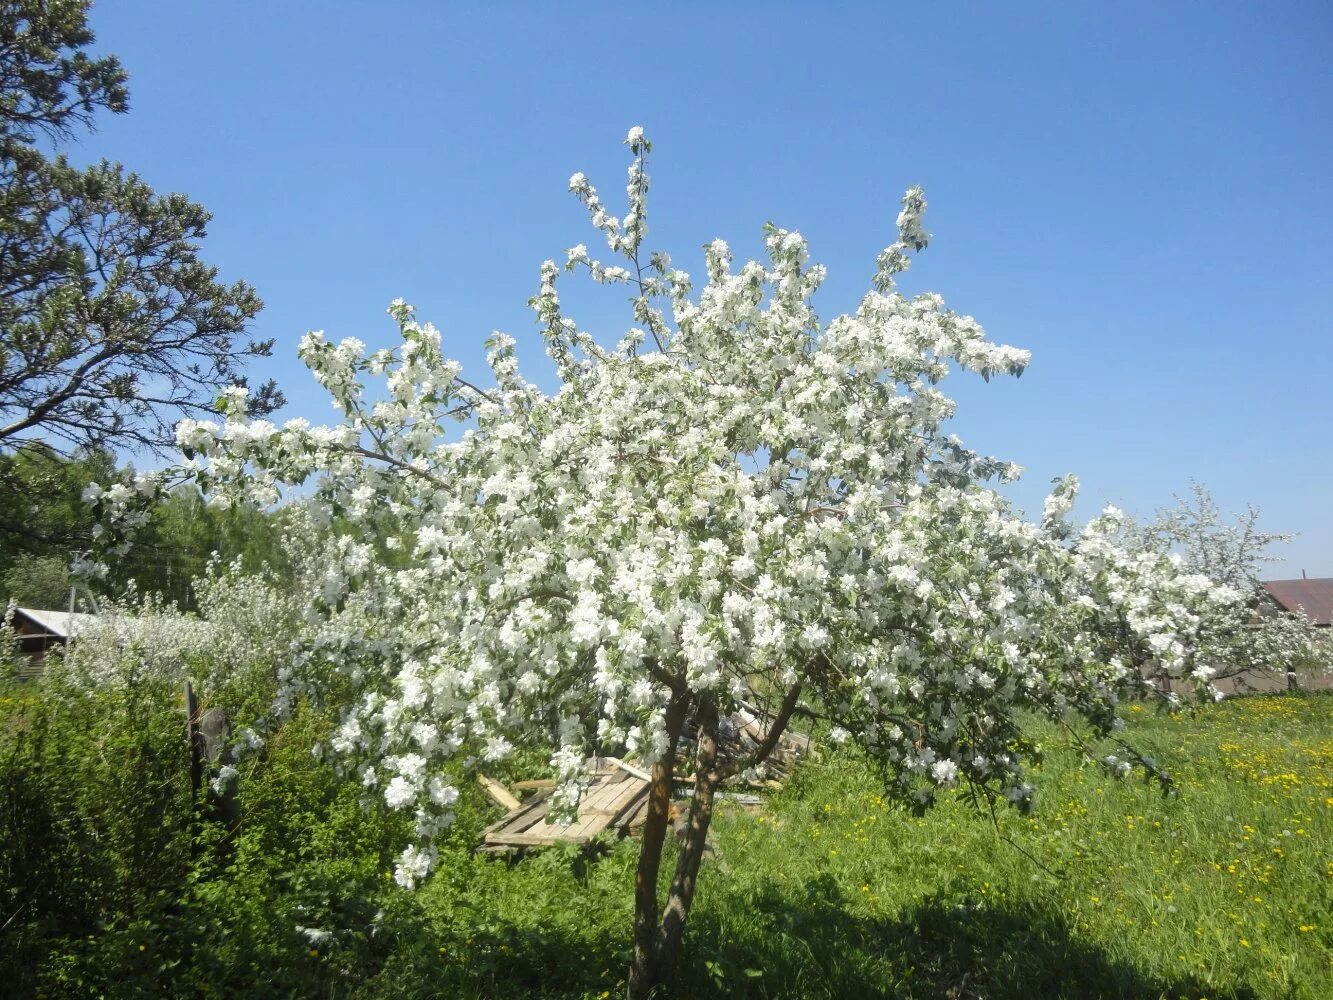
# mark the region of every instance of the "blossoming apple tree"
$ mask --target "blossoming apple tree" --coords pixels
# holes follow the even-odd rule
[[[1301,673],[1316,674],[1333,670],[1333,645],[1308,615],[1264,607],[1270,603],[1260,581],[1263,564],[1281,561],[1269,551],[1274,545],[1292,541],[1295,535],[1262,531],[1259,526],[1260,512],[1252,506],[1229,523],[1205,486],[1192,482],[1190,498],[1177,498],[1176,506],[1158,511],[1155,519],[1142,525],[1126,524],[1124,546],[1159,552],[1177,552],[1186,566],[1234,589],[1245,605],[1222,617],[1209,631],[1207,654],[1221,676],[1243,687],[1256,678],[1283,679],[1294,689]]]
[[[283,488],[313,480],[316,504],[359,527],[337,537],[309,603],[319,626],[282,671],[277,714],[339,682],[361,692],[327,748],[337,768],[416,818],[417,841],[401,854],[395,878],[409,888],[429,873],[436,858],[431,841],[450,821],[459,769],[504,758],[520,745],[548,747],[562,814],[576,814],[589,751],[624,752],[651,768],[652,788],[636,878],[632,996],[670,977],[691,907],[718,785],[740,770],[759,769],[794,712],[807,712],[883,761],[896,792],[921,806],[955,785],[1023,806],[1030,798],[1019,712],[1024,707],[1110,733],[1122,691],[1155,673],[1207,682],[1207,666],[1196,663],[1189,631],[1218,589],[1166,559],[1123,559],[1103,518],[1078,535],[1064,521],[1075,487],[1062,482],[1040,523],[1024,520],[984,481],[1017,476],[1016,467],[972,452],[942,429],[955,407],[939,386],[956,368],[989,377],[1022,373],[1029,353],[988,341],[976,320],[948,309],[938,295],[903,296],[894,279],[927,244],[922,190],[908,190],[897,222],[901,238],[880,255],[871,290],[853,312],[821,324],[810,304],[824,277],[798,232],[766,227],[767,261],[737,264],[721,239],[706,246],[700,287],[663,253],[645,253],[648,141],[638,127],[629,132],[628,212],[617,219],[582,173],[569,182],[606,246],[607,264],[582,244],[542,266],[534,308],[556,376],[549,392],[520,372],[512,337],[496,333],[489,343],[489,376],[472,380],[444,353],[440,333],[400,300],[389,306],[402,344],[368,353],[361,342],[307,334],[299,352],[343,415],[334,427],[248,419],[243,389],[228,395],[224,423],[184,420],[177,433],[192,474],[219,499],[275,500]],[[586,333],[562,307],[559,284],[570,272],[629,291],[633,325],[615,345]],[[742,698],[766,706],[773,725],[751,759],[723,762],[717,751],[718,720]],[[685,831],[663,906],[658,881],[678,753],[689,746],[695,778]]]

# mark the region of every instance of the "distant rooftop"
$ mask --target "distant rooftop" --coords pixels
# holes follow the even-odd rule
[[[79,631],[93,627],[99,619],[96,615],[86,613],[27,608],[19,607],[15,609],[18,616],[23,616],[30,620],[32,626],[37,627],[32,631],[38,631],[60,639],[67,639]]]
[[[1313,578],[1306,579],[1281,580],[1264,582],[1262,586],[1279,606],[1290,612],[1303,611],[1317,626],[1330,626],[1333,622],[1333,578]]]

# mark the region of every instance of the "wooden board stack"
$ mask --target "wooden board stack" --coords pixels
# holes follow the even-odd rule
[[[548,818],[554,784],[550,779],[519,781],[508,787],[484,775],[477,779],[492,799],[508,813],[484,830],[480,851],[509,852],[561,843],[586,844],[608,830],[625,837],[638,831],[646,818],[651,778],[647,771],[612,757],[592,757],[588,762],[589,783],[583,795],[575,821],[567,825],[551,823]],[[739,760],[753,753],[765,739],[769,720],[763,710],[744,703],[735,713],[723,719],[719,729],[719,752],[724,759]],[[789,730],[783,734],[764,765],[769,780],[750,783],[752,787],[779,787],[797,760],[813,751],[810,736]],[[686,771],[693,759],[693,726],[687,726],[682,741],[676,779],[680,786],[695,781]],[[758,805],[758,798],[719,792],[721,798],[730,797],[742,805]],[[513,792],[532,791],[532,796],[521,802]]]
[[[609,758],[599,758],[611,765],[594,772],[580,804],[577,818],[569,826],[548,822],[551,788],[537,789],[530,799],[483,831],[483,849],[508,850],[563,843],[586,844],[605,831],[612,830],[624,836],[642,824],[647,811],[649,782]]]

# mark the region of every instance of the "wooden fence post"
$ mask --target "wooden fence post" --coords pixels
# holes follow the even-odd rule
[[[203,713],[198,726],[200,751],[210,770],[217,768],[229,743],[230,733],[230,723],[226,712],[220,708],[210,708]],[[233,781],[214,797],[213,818],[223,823],[229,830],[235,828],[240,819],[240,809],[237,789]]]
[[[204,785],[205,765],[210,771],[216,768],[227,746],[229,735],[229,721],[225,712],[219,708],[210,708],[201,715],[192,682],[187,679],[185,686],[186,732],[190,755],[190,773],[194,819],[194,839],[197,843],[201,823],[203,803],[207,801]],[[240,807],[234,786],[230,786],[211,798],[210,817],[223,823],[230,829],[238,824],[240,817]]]
[[[203,771],[199,732],[197,722],[198,707],[191,680],[186,679],[184,691],[186,722],[186,737],[190,755],[190,775],[193,804],[198,807],[202,786]]]

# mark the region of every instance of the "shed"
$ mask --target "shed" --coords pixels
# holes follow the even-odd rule
[[[54,647],[63,647],[81,631],[91,628],[98,616],[86,613],[15,607],[11,623],[18,637],[20,651],[29,657],[28,666],[20,668],[20,674],[30,676],[40,673],[45,656]]]

